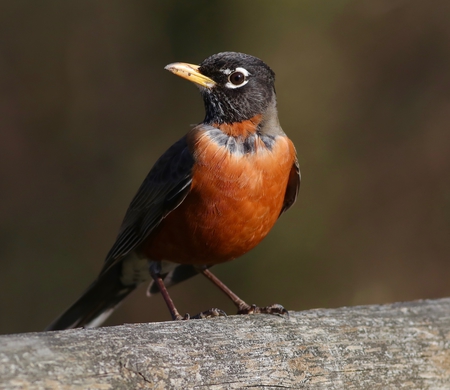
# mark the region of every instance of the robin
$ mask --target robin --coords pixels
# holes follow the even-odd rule
[[[300,184],[300,173],[295,148],[280,126],[277,114],[274,72],[261,59],[241,53],[223,52],[206,58],[199,66],[185,63],[168,64],[165,69],[196,84],[203,98],[206,113],[204,121],[193,128],[162,155],[151,169],[128,208],[115,242],[108,254],[100,274],[79,300],[49,326],[47,330],[98,326],[110,315],[117,305],[141,283],[150,281],[148,296],[160,291],[174,320],[190,319],[189,315],[181,316],[168,293],[167,288],[200,273],[222,290],[237,306],[239,314],[259,313],[286,314],[286,310],[280,305],[257,307],[244,302],[211,273],[210,267],[239,257],[258,245],[269,232],[281,214],[291,207],[296,200]],[[224,314],[220,309],[210,309],[196,316],[200,318]]]

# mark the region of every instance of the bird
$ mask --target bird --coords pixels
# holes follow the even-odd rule
[[[238,309],[238,314],[262,313],[288,315],[288,311],[278,304],[261,307],[247,304],[233,292],[210,271],[212,266],[238,258],[252,249],[264,239],[281,215],[296,202],[301,180],[300,169],[294,144],[283,131],[278,119],[274,71],[258,57],[236,52],[222,52],[208,57],[198,65],[181,62],[166,65],[166,70],[195,84],[199,89],[205,108],[204,120],[190,129],[188,133],[176,142],[156,161],[129,205],[115,241],[107,255],[99,275],[78,300],[45,330],[59,330],[80,327],[99,327],[120,303],[141,283],[149,283],[147,295],[161,294],[174,321],[226,315],[221,309],[213,308],[192,317],[180,314],[168,292],[168,288],[201,273],[231,299]]]

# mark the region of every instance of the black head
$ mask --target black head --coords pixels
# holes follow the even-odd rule
[[[206,113],[205,123],[229,123],[240,122],[250,119],[259,114],[263,114],[270,105],[275,103],[275,91],[274,86],[275,74],[262,60],[246,54],[233,52],[224,52],[208,57],[198,66],[181,63],[170,64],[165,68],[196,83],[200,88],[204,101]]]

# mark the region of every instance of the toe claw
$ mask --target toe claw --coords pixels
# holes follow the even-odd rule
[[[216,308],[212,308],[210,309],[200,313],[193,317],[191,318],[194,319],[202,319],[215,317],[222,316],[227,317],[227,315],[223,310]]]
[[[279,304],[275,304],[264,307],[259,307],[254,304],[243,307],[238,310],[238,314],[270,314],[275,315],[284,316],[286,315],[288,319],[289,317],[289,312],[283,306]]]
[[[183,316],[182,316],[178,314],[174,319],[175,321],[179,321],[188,320],[191,318],[189,314],[190,313],[187,313]]]
[[[281,316],[285,316],[286,314],[287,318],[289,318],[289,314],[288,310],[283,307],[282,305],[278,304],[274,304],[264,308],[266,314],[272,314]]]

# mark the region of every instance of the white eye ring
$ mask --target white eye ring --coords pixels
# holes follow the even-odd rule
[[[225,85],[225,87],[233,89],[239,88],[243,86],[248,83],[249,79],[248,78],[249,75],[251,75],[246,69],[241,67],[238,67],[233,71],[229,69],[224,69],[222,72],[230,77],[228,77],[229,80],[234,73],[238,72],[243,74],[245,78],[243,82],[241,84],[237,85],[233,84],[230,80]]]

